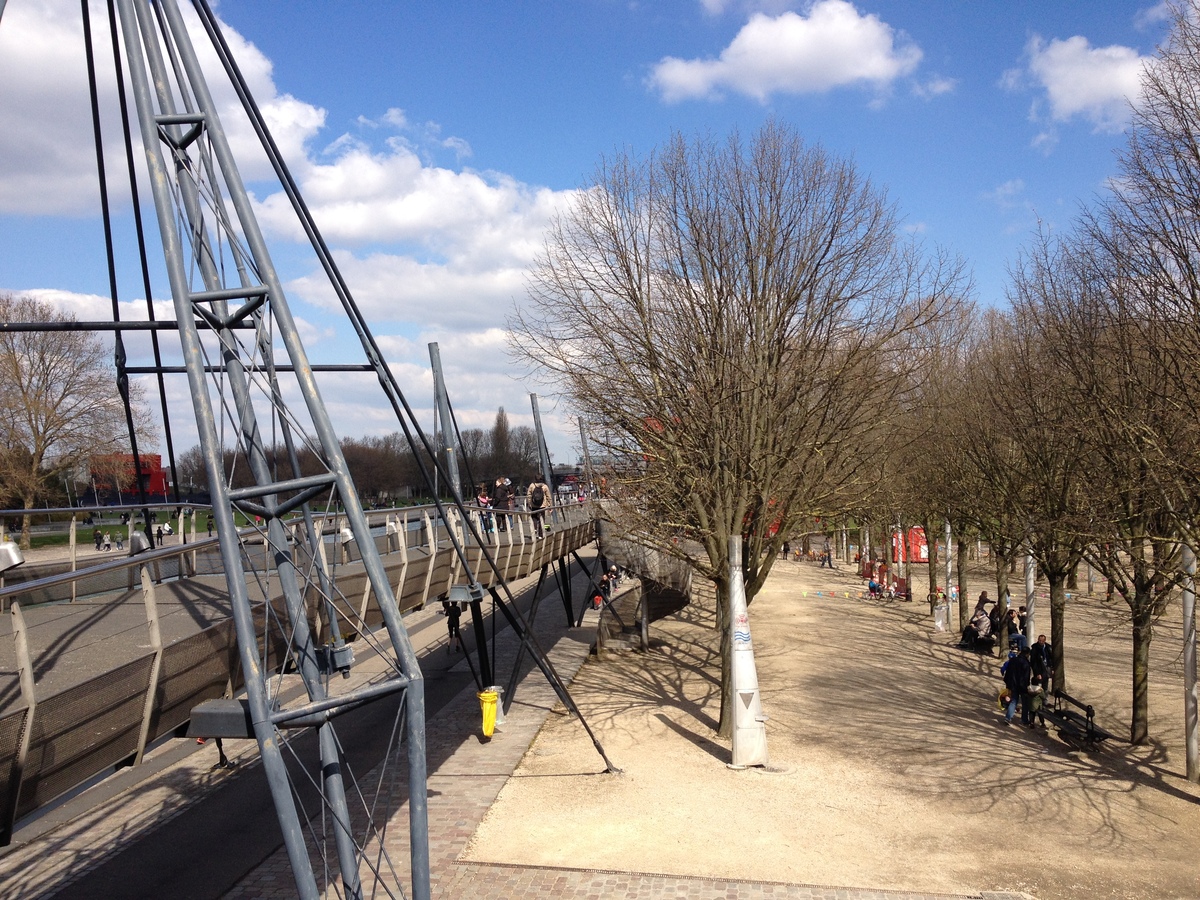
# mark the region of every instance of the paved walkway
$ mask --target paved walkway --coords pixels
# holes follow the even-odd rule
[[[841,887],[689,878],[643,873],[480,864],[460,861],[459,856],[548,716],[565,714],[540,671],[531,669],[520,682],[507,721],[488,742],[479,735],[480,714],[474,687],[463,690],[428,722],[430,854],[434,898],[665,898],[796,898],[804,900],[950,900],[952,895],[863,890]],[[0,858],[0,896],[71,897],[70,885],[121,843],[166,822],[224,777],[209,770],[211,751],[177,757],[183,749],[176,743],[161,751],[161,769],[88,812],[15,848]],[[554,595],[544,600],[534,628],[556,669],[568,683],[586,660],[595,623],[591,613],[583,629],[566,630],[561,602]],[[272,900],[294,896],[294,881],[282,850],[248,875],[227,897],[233,900]],[[396,812],[387,840],[393,862],[408,865],[407,804]],[[507,630],[499,638],[500,681],[511,668],[516,640]],[[245,766],[252,765],[257,752],[253,741],[227,742],[227,750]],[[445,653],[441,629],[431,628],[420,654]],[[1022,897],[1018,894],[984,893],[963,896],[994,900]],[[409,617],[411,627],[436,614],[429,609]],[[371,660],[356,668],[362,677],[371,677]],[[604,771],[604,762],[596,755],[596,773]]]

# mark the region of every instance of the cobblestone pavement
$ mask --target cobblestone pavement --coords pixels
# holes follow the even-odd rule
[[[472,687],[463,691],[428,722],[427,744],[431,875],[433,898],[607,898],[792,898],[814,900],[949,900],[951,895],[865,890],[841,887],[737,881],[638,873],[459,862],[459,856],[548,716],[565,714],[552,688],[538,669],[531,669],[520,681],[507,720],[488,742],[479,734],[480,709]],[[205,787],[221,778],[210,771],[210,753],[191,753],[80,816],[0,856],[0,896],[70,897],[70,883],[122,842],[165,822],[202,797]],[[591,612],[583,628],[566,630],[560,601],[550,597],[537,615],[534,630],[560,676],[568,683],[587,658],[595,623]],[[296,896],[289,863],[281,850],[249,874],[226,896],[232,900],[274,900]],[[386,839],[387,851],[397,866],[409,865],[408,810],[406,802],[394,813]],[[516,647],[516,637],[507,631],[498,639],[498,680],[502,681],[511,669]],[[227,742],[227,750],[244,765],[253,765],[258,751],[252,741]],[[444,632],[429,629],[437,637],[417,652],[444,653]],[[1016,900],[1023,895],[999,893],[964,895],[985,900]],[[371,677],[370,659],[356,669],[361,677]],[[596,773],[604,772],[605,764],[597,753]],[[414,620],[435,615],[429,610],[414,614]],[[341,896],[339,884],[329,895]]]

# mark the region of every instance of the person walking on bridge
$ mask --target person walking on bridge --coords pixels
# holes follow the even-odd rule
[[[549,525],[545,523],[545,510],[550,504],[551,493],[549,488],[544,482],[536,481],[529,485],[527,496],[528,507],[532,514],[533,527],[535,540],[542,539],[545,531],[549,530]]]
[[[504,511],[513,509],[513,493],[510,480],[502,476],[496,479],[492,499],[492,506],[496,511],[495,515],[497,524],[497,529],[502,532],[507,531],[510,517]]]

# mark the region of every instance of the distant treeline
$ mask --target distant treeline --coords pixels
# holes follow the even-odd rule
[[[430,495],[432,490],[423,479],[416,455],[401,432],[383,436],[341,439],[340,443],[360,498],[366,503]],[[480,483],[505,475],[518,485],[533,480],[539,471],[536,435],[533,429],[526,426],[510,428],[506,414],[501,407],[491,429],[469,429],[461,432],[462,450],[459,460],[459,469],[465,493],[471,497]],[[176,459],[178,485],[182,496],[196,496],[210,493],[201,448],[196,445]],[[244,453],[226,450],[222,468],[232,487],[243,487],[254,483]],[[267,450],[268,462],[279,477],[291,477],[292,470],[285,447],[281,444]],[[315,475],[326,470],[309,447],[298,447],[297,456],[301,475]],[[431,474],[435,470],[422,447],[419,456]],[[440,436],[429,438],[430,447],[441,447]],[[438,482],[438,493],[448,496],[446,484]]]

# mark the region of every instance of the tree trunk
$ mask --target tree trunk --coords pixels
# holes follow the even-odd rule
[[[998,610],[999,627],[996,632],[997,652],[1002,658],[1008,646],[1008,620],[1007,616],[1008,604],[1008,577],[1010,558],[1006,553],[998,552],[994,546],[997,581],[997,591],[996,606]]]
[[[967,575],[966,570],[966,558],[963,552],[964,547],[969,545],[969,534],[965,532],[959,538],[959,555],[957,571],[959,629],[960,635],[966,627],[970,619]]]
[[[1153,603],[1150,590],[1136,592],[1133,613],[1132,692],[1133,705],[1130,732],[1130,742],[1135,745],[1145,744],[1148,740],[1148,679],[1149,657],[1153,631]]]
[[[911,548],[908,541],[908,531],[910,526],[901,524],[900,533],[900,541],[901,553],[904,565],[903,574],[905,585],[905,599],[910,601],[913,595],[911,571]]]
[[[933,534],[930,520],[926,519],[923,523],[923,527],[928,549],[928,580],[929,590],[928,597],[931,617],[934,613],[938,584],[937,573],[938,555],[936,538]]]
[[[729,584],[727,576],[725,580],[716,583],[717,607],[717,627],[720,632],[719,650],[721,663],[720,682],[721,686],[720,715],[717,733],[719,738],[732,739],[735,711],[733,703],[732,672],[732,643],[728,621],[729,601]]]
[[[1066,588],[1073,591],[1078,589],[1078,571],[1080,563],[1077,561],[1071,568],[1066,580]]]
[[[31,548],[31,533],[32,517],[30,513],[24,513],[21,519],[21,532],[19,544],[22,551],[29,551]],[[34,497],[30,496],[22,497],[22,503],[27,510],[33,508]]]
[[[1067,688],[1065,656],[1065,637],[1064,616],[1066,603],[1065,572],[1046,573],[1049,584],[1051,621],[1051,640],[1054,665],[1053,688],[1066,692]],[[1034,635],[1034,641],[1038,636]]]

